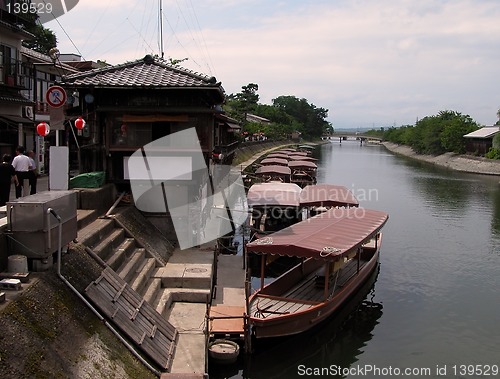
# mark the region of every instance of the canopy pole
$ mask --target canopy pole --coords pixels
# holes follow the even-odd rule
[[[358,247],[357,258],[357,270],[358,274],[360,270],[360,266],[361,252],[362,248]]]
[[[326,301],[328,298],[329,280],[330,268],[330,264],[328,261],[325,265],[325,278],[324,291],[324,295]]]
[[[265,271],[265,265],[267,256],[266,254],[262,254],[261,259],[261,273],[260,288],[262,289],[264,285]]]

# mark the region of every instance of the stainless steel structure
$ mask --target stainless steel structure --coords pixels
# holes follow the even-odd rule
[[[54,213],[60,216],[62,225],[62,245],[66,245],[77,237],[77,195],[75,191],[46,191],[14,200],[7,203],[7,213],[8,229],[12,232],[11,254],[22,254],[32,259],[46,259],[58,250],[59,236],[59,223]]]

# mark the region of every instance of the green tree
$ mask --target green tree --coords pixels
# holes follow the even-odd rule
[[[259,100],[259,96],[257,93],[258,89],[258,85],[250,82],[247,86],[242,86],[242,91],[236,94],[229,95],[226,101],[227,107],[231,116],[235,118],[244,123],[246,122],[246,115],[254,111],[257,106]]]
[[[301,126],[300,130],[305,138],[317,138],[324,134],[327,130],[331,131],[332,127],[330,123],[325,119],[328,115],[328,110],[323,108],[318,108],[313,104],[309,104],[305,98],[300,99],[294,96],[280,96],[273,100],[273,105],[293,117]]]
[[[50,49],[57,46],[57,38],[55,34],[49,29],[43,27],[42,25],[34,23],[28,23],[25,29],[36,37],[33,39],[23,41],[23,46],[24,46],[40,53],[47,55]]]
[[[446,110],[438,113],[437,115],[425,117],[418,121],[415,126],[409,125],[403,126],[399,128],[390,128],[384,134],[384,139],[396,143],[410,145],[417,153],[426,154],[441,154],[447,151],[459,153],[465,153],[465,140],[463,136],[479,128],[478,124],[468,115],[463,115],[459,112]]]

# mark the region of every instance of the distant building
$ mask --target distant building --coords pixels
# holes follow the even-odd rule
[[[34,122],[30,114],[25,113],[27,108],[35,105],[32,101],[23,96],[22,91],[28,89],[29,84],[27,80],[29,73],[26,67],[22,64],[21,57],[22,41],[34,38],[32,34],[26,31],[26,27],[30,22],[23,14],[15,13],[12,7],[8,7],[6,2],[0,0],[0,154],[13,154],[16,146],[21,144],[31,148],[26,139],[27,134],[33,136]]]
[[[496,134],[500,132],[500,126],[492,126],[490,127],[484,127],[473,132],[467,134],[463,136],[466,140],[466,151],[470,153],[478,154],[482,155],[486,154],[493,145],[493,139]]]
[[[270,124],[271,122],[270,120],[253,114],[247,114],[246,117],[246,121],[255,123],[266,124]]]

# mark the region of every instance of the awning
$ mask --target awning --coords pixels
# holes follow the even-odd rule
[[[300,195],[301,189],[298,185],[291,183],[259,183],[251,186],[248,191],[247,198],[248,207],[261,206],[289,206],[298,207],[300,204]]]
[[[273,174],[278,175],[291,175],[291,170],[289,167],[277,165],[271,165],[267,166],[263,166],[258,168],[255,172],[256,175],[271,175]]]
[[[225,123],[229,128],[230,129],[234,131],[241,130],[241,126],[237,124],[228,122]]]
[[[10,124],[14,124],[17,126],[18,124],[29,125],[33,125],[34,121],[31,119],[19,116],[13,115],[0,115],[0,119]]]
[[[256,240],[246,245],[248,251],[257,253],[330,260],[336,260],[351,253],[368,241],[381,229],[388,220],[388,216],[385,212],[361,208],[333,208],[328,211]]]
[[[343,186],[326,184],[318,184],[316,185],[308,185],[302,189],[300,196],[300,202],[302,206],[344,206],[348,207],[352,206],[357,207],[359,203],[355,196],[350,190]]]
[[[32,101],[26,98],[18,92],[14,91],[8,91],[7,89],[7,91],[1,94],[0,95],[0,103],[8,103],[20,105],[33,105],[36,104]]]
[[[188,115],[177,115],[159,114],[154,115],[123,115],[122,122],[135,122],[139,123],[144,122],[189,122]]]

